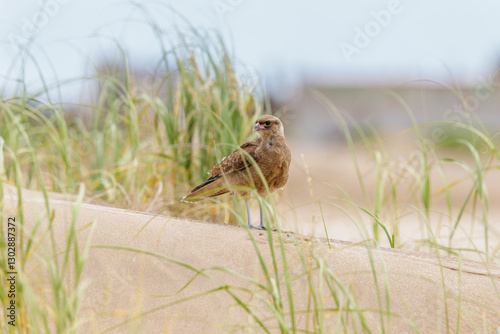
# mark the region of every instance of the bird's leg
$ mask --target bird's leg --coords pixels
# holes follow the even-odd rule
[[[261,222],[259,226],[254,226],[251,222],[251,218],[249,204],[249,199],[247,199],[245,200],[247,213],[248,224],[248,228],[252,228],[256,229],[265,230],[265,227],[263,223],[263,218],[262,207],[263,206],[259,205],[260,211],[260,220]]]
[[[259,202],[260,216],[260,225],[254,228],[258,229],[265,230],[265,228],[263,216],[263,209],[262,204],[263,203]]]
[[[247,199],[245,200],[247,213],[248,227],[250,228],[254,228],[254,227],[251,222],[251,218],[249,204],[249,199]]]

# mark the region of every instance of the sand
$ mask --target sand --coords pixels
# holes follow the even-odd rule
[[[230,292],[252,307],[256,317],[273,332],[278,332],[277,324],[265,303],[271,298],[240,275],[266,285],[265,277],[249,233],[253,235],[262,252],[265,263],[272,269],[271,250],[266,232],[254,230],[250,232],[244,228],[186,220],[82,203],[76,222],[77,234],[81,247],[88,241],[92,221],[96,224],[90,241],[91,247],[82,277],[87,284],[79,315],[83,322],[79,328],[80,333],[95,333],[109,330],[113,333],[137,332],[142,333],[262,333],[257,322],[230,296]],[[429,254],[382,248],[376,249],[331,239],[331,250],[325,240],[308,240],[293,233],[284,233],[285,249],[291,275],[294,302],[297,310],[305,310],[309,302],[308,288],[300,258],[301,250],[306,246],[331,270],[342,285],[350,291],[358,306],[363,309],[367,324],[373,332],[390,331],[394,333],[413,332],[414,326],[424,333],[455,331],[458,323],[460,332],[493,332],[500,324],[500,300],[498,290],[500,282],[500,268],[496,265],[444,257],[437,257]],[[53,226],[56,233],[56,249],[63,252],[71,222],[73,203],[62,195],[51,194],[50,207],[54,214]],[[46,218],[43,199],[38,192],[23,191],[23,210],[25,229],[30,230],[40,221],[37,237],[40,241],[48,223]],[[47,286],[47,272],[35,256],[27,261],[26,270],[33,283],[34,293],[51,296]],[[14,216],[18,215],[16,190],[8,187],[4,200],[5,213]],[[326,312],[325,322],[330,333],[341,325],[337,312]],[[297,326],[315,332],[309,316],[297,313]],[[50,254],[50,240],[47,236],[40,244],[39,254]],[[279,265],[279,283],[282,295],[286,295],[283,270]],[[337,284],[334,288],[340,295],[345,307],[349,306],[346,295]],[[336,303],[331,299],[325,299],[325,305],[335,309]],[[121,249],[105,248],[111,246],[137,249],[144,253]],[[282,263],[279,246],[275,243],[278,262]],[[237,274],[232,274],[212,267],[223,267]],[[202,275],[196,275],[195,269],[205,269]],[[318,270],[312,274],[317,283]],[[285,296],[284,303],[286,309],[289,301]],[[277,243],[278,232],[272,232]],[[155,252],[156,257],[143,252]],[[194,268],[183,266],[180,262],[188,264]],[[391,313],[382,315],[377,310]],[[382,330],[380,317],[385,325]],[[362,328],[348,327],[353,330]]]

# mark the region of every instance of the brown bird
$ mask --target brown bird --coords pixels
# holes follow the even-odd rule
[[[210,177],[203,183],[194,188],[183,198],[183,202],[194,202],[205,198],[218,196],[230,192],[235,193],[245,198],[248,222],[249,228],[265,229],[262,208],[260,205],[260,225],[256,227],[252,225],[251,221],[248,196],[252,188],[256,190],[260,196],[266,197],[268,193],[267,189],[271,192],[279,188],[283,188],[287,182],[289,169],[291,161],[291,153],[285,141],[283,125],[279,118],[269,115],[258,118],[253,128],[259,135],[257,139],[244,143],[229,156],[214,166],[208,173]]]

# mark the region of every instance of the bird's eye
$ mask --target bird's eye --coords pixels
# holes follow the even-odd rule
[[[268,126],[272,123],[270,121],[266,121],[264,124],[267,126]]]

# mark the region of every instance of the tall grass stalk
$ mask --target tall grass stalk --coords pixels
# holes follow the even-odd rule
[[[16,227],[16,260],[15,265],[16,273],[16,326],[7,325],[5,316],[0,322],[1,328],[8,329],[12,332],[29,332],[38,333],[54,331],[72,333],[76,332],[81,323],[78,314],[80,305],[86,285],[81,278],[82,273],[88,253],[92,232],[88,239],[86,245],[81,246],[76,234],[76,220],[84,195],[84,188],[80,187],[78,199],[75,201],[65,246],[62,252],[57,252],[55,233],[52,223],[55,214],[51,209],[46,190],[42,191],[45,198],[43,205],[45,212],[30,228],[26,228],[23,211],[25,206],[33,204],[26,204],[22,196],[23,173],[20,167],[18,156],[0,140],[2,150],[0,156],[0,190],[1,196],[0,219],[5,222],[12,214],[8,216],[5,211],[5,193],[4,184],[6,180],[5,169],[5,152],[9,153],[18,195],[16,200],[17,212],[14,216]],[[8,269],[6,260],[7,248],[5,243],[6,237],[3,227],[0,234],[0,247],[2,251],[0,256],[1,276],[6,278]],[[4,293],[0,293],[0,303],[5,310],[11,298]],[[43,183],[40,173],[34,173],[39,182]],[[42,272],[33,275],[33,267]],[[43,284],[50,286],[47,292]]]

